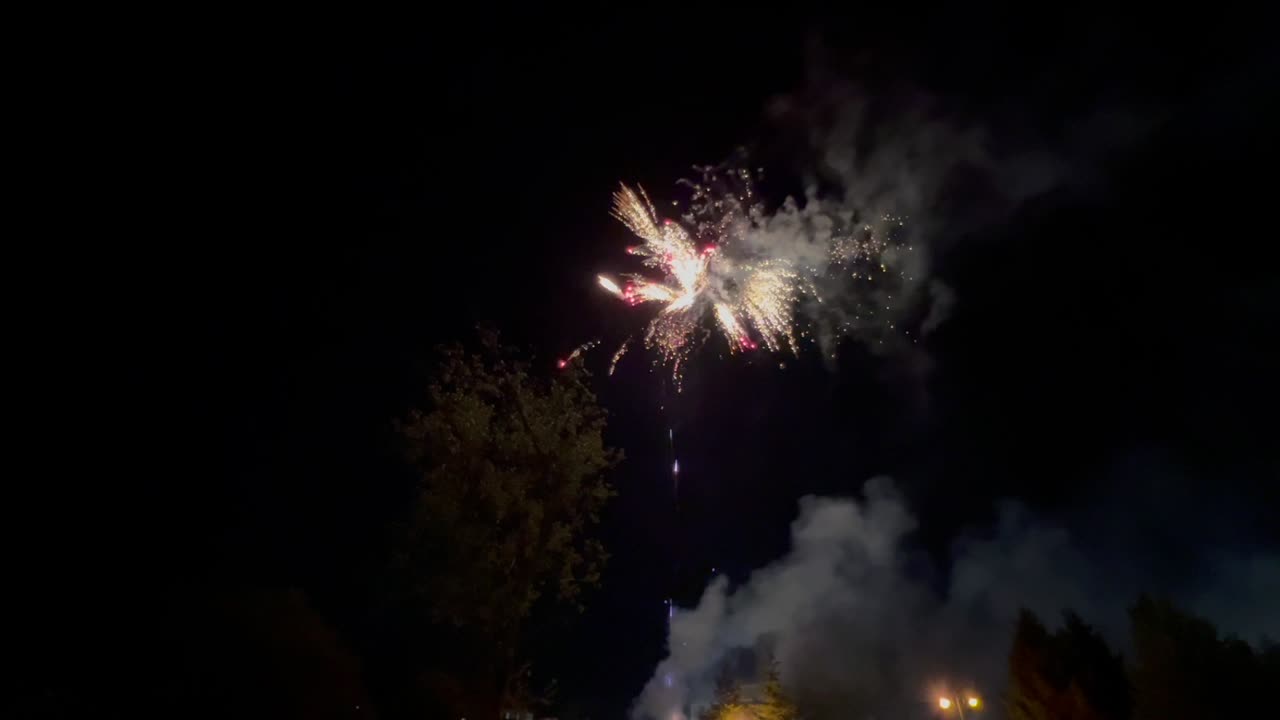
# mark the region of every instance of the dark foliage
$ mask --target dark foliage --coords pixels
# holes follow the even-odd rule
[[[1014,720],[1121,720],[1128,717],[1129,697],[1124,667],[1120,657],[1112,653],[1098,634],[1073,613],[1065,614],[1063,628],[1051,634],[1034,615],[1024,610],[1019,617],[1010,657],[1010,684],[1006,701],[1008,716]]]
[[[548,379],[535,376],[514,351],[499,344],[494,334],[483,334],[480,350],[471,352],[458,345],[446,347],[430,389],[430,407],[413,412],[401,428],[411,460],[421,473],[421,489],[413,516],[402,533],[393,573],[400,604],[412,613],[420,612],[429,638],[448,638],[449,656],[433,658],[423,681],[430,693],[447,697],[446,705],[462,714],[495,713],[498,707],[526,708],[536,699],[528,686],[529,661],[522,653],[523,630],[543,598],[581,607],[582,590],[597,585],[607,554],[591,533],[612,490],[603,475],[621,456],[603,442],[604,417],[578,366],[570,367]]]

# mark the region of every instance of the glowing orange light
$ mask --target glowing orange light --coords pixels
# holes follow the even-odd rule
[[[939,699],[938,703],[940,708],[945,709],[949,709],[952,703],[950,699],[944,697]]]

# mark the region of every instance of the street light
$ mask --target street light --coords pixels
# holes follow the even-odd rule
[[[981,700],[977,695],[971,694],[966,696],[965,703],[961,703],[959,696],[951,697],[943,696],[938,699],[938,707],[945,711],[950,709],[954,706],[958,713],[960,720],[964,720],[963,706],[966,705],[973,710],[978,710],[981,705]]]

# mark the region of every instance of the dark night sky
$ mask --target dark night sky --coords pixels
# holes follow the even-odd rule
[[[1133,497],[1157,529],[1167,505],[1208,502],[1203,528],[1229,528],[1233,543],[1278,544],[1275,444],[1277,280],[1262,248],[1272,235],[1276,60],[1246,23],[1186,22],[1163,34],[1146,24],[1083,16],[1025,25],[982,13],[910,19],[876,10],[833,19],[778,9],[697,15],[634,11],[607,18],[488,17],[428,24],[415,33],[337,23],[169,42],[125,62],[114,97],[130,142],[107,153],[124,164],[135,142],[148,158],[121,216],[135,219],[102,255],[96,297],[75,355],[103,400],[87,403],[119,482],[85,482],[87,502],[69,502],[56,478],[33,491],[34,517],[59,517],[32,569],[29,598],[57,632],[70,632],[54,608],[77,607],[87,578],[101,579],[100,613],[141,618],[156,588],[217,578],[303,588],[338,629],[356,629],[389,522],[405,508],[410,479],[397,461],[391,420],[421,400],[433,346],[489,322],[548,361],[584,339],[624,332],[616,307],[592,285],[595,271],[615,265],[624,232],[608,216],[609,193],[618,180],[638,181],[660,194],[692,164],[720,161],[739,145],[753,146],[785,176],[806,162],[765,112],[774,98],[811,90],[816,62],[874,94],[915,87],[962,121],[1064,153],[1099,151],[1084,178],[939,249],[937,274],[957,292],[952,315],[928,341],[929,372],[850,346],[835,369],[813,358],[705,360],[666,416],[655,407],[661,382],[635,358],[598,391],[613,417],[611,439],[629,454],[604,531],[616,557],[583,619],[548,643],[565,691],[620,709],[639,689],[660,656],[665,596],[693,602],[711,565],[739,578],[783,552],[799,495],[853,493],[875,473],[895,476],[921,520],[920,544],[940,554],[958,530],[992,522],[995,499],[1012,496],[1043,512],[1084,518],[1100,498]],[[686,493],[677,519],[666,479],[665,417],[676,423]],[[1100,108],[1141,119],[1140,130],[1115,143],[1087,124]]]

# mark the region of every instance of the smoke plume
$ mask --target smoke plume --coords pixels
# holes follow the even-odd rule
[[[922,97],[869,100],[851,86],[835,84],[812,96],[798,95],[775,101],[771,114],[784,133],[801,134],[803,151],[790,151],[800,159],[803,191],[785,199],[774,211],[758,217],[742,242],[745,253],[781,260],[813,274],[817,296],[799,307],[825,355],[830,355],[842,337],[854,337],[876,350],[888,350],[912,343],[944,322],[955,296],[932,270],[948,246],[1004,221],[1029,200],[1061,186],[1072,175],[1061,155],[1030,144],[995,143],[981,124],[950,115]]]
[[[669,652],[635,703],[633,716],[661,720],[690,715],[710,700],[715,679],[726,662],[742,652],[765,651],[779,662],[783,680],[809,718],[925,717],[939,692],[977,691],[990,699],[989,710],[999,716],[1009,645],[1017,611],[1024,606],[1052,624],[1069,607],[1102,630],[1117,647],[1125,647],[1125,610],[1141,590],[1162,592],[1249,639],[1280,629],[1280,612],[1259,604],[1240,609],[1247,598],[1267,598],[1280,584],[1280,557],[1207,552],[1199,564],[1213,584],[1198,582],[1195,590],[1169,583],[1143,567],[1107,568],[1104,548],[1091,548],[1062,527],[1037,517],[1016,502],[1003,504],[996,527],[964,534],[954,545],[945,574],[910,543],[916,520],[888,478],[876,478],[866,482],[863,499],[804,497],[791,530],[792,548],[784,558],[756,571],[737,588],[721,575],[708,584],[697,607],[676,610],[670,622]]]

